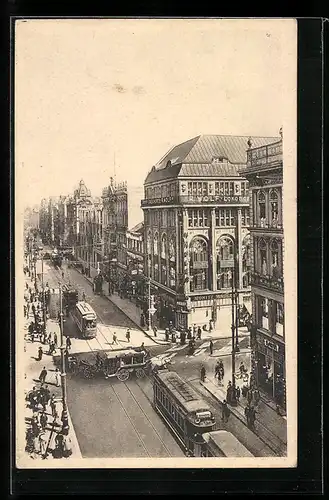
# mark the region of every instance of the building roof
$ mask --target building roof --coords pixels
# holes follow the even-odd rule
[[[250,139],[253,147],[258,147],[277,141],[278,137],[258,137],[219,135],[200,135],[174,147],[152,168],[146,178],[145,183],[185,176],[197,177],[202,176],[239,176],[238,170],[247,163],[247,159],[248,139]],[[214,158],[227,161],[223,163],[215,164],[213,162]]]
[[[143,233],[144,229],[144,223],[143,221],[139,223],[132,228],[128,230],[130,231],[128,232],[135,233]]]

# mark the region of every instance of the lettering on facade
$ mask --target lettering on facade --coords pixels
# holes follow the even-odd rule
[[[279,352],[279,346],[273,342],[270,341],[266,339],[264,339],[264,345],[268,348],[277,352]]]

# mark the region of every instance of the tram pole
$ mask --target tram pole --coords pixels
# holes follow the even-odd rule
[[[60,302],[60,338],[61,344],[60,348],[61,352],[61,377],[62,395],[62,399],[63,409],[61,418],[62,422],[62,431],[66,431],[67,434],[69,430],[68,418],[67,403],[67,394],[66,379],[65,364],[65,360],[64,349],[65,351],[64,339],[63,316],[62,286],[59,282]]]
[[[232,306],[231,310],[232,314],[232,323],[231,327],[232,335],[232,349],[231,353],[232,359],[232,386],[231,391],[227,390],[227,402],[233,406],[237,405],[236,393],[235,376],[235,353],[236,355],[235,348],[235,301],[234,278],[234,273],[232,273],[232,287],[231,296]]]
[[[43,253],[41,253],[41,269],[42,287],[43,306],[43,316],[44,328],[44,332],[46,332],[46,308],[45,299],[44,280],[44,274],[43,257]]]

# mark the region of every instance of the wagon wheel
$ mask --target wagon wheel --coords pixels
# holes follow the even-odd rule
[[[145,369],[139,368],[138,368],[135,373],[136,373],[136,377],[139,378],[144,378],[146,375],[145,371],[143,370]]]
[[[86,366],[83,371],[84,377],[89,379],[93,378],[95,374],[95,370],[90,366]]]
[[[123,370],[119,370],[117,374],[117,377],[120,381],[124,381],[128,380],[129,376],[129,371],[126,369],[121,369]]]

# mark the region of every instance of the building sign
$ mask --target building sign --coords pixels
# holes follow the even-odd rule
[[[222,294],[223,295],[215,294],[211,294],[207,295],[201,295],[191,296],[191,301],[196,302],[196,301],[200,301],[215,300],[220,299],[226,296],[226,295]],[[230,294],[227,295],[229,298],[230,296]]]
[[[146,199],[142,200],[141,204],[142,206],[161,205],[171,204],[175,203],[184,204],[197,204],[202,203],[209,204],[249,204],[249,196],[233,195],[208,195],[204,196],[192,195],[180,195],[178,196],[171,196],[160,198],[154,198]]]
[[[193,268],[196,269],[204,269],[208,268],[208,262],[206,261],[194,261],[193,264]]]
[[[186,307],[186,302],[177,301],[177,303],[176,301],[177,306],[184,307]]]
[[[264,339],[264,345],[268,348],[272,350],[276,350],[274,351],[279,352],[279,346],[273,342],[270,341],[266,339]]]

